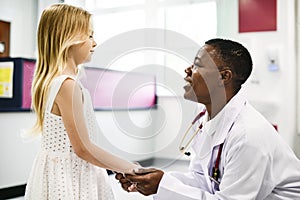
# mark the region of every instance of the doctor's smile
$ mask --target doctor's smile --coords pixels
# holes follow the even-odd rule
[[[185,91],[187,91],[191,89],[192,89],[192,81],[190,80],[190,76],[189,78],[188,76],[183,79],[186,81],[186,85],[184,87]],[[187,68],[186,71],[187,73]]]

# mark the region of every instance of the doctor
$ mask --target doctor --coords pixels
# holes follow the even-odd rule
[[[271,200],[288,199],[295,200],[300,198],[300,162],[289,147],[266,119],[249,104],[244,95],[241,86],[248,78],[252,70],[252,62],[251,57],[247,49],[239,43],[230,40],[218,39],[213,39],[206,42],[196,55],[193,65],[185,70],[186,74],[185,79],[188,85],[184,86],[185,92],[184,97],[189,100],[204,104],[207,112],[207,122],[200,126],[201,130],[196,134],[191,144],[192,156],[188,173],[172,172],[166,173],[158,169],[148,173],[139,172],[135,175],[128,175],[116,174],[115,179],[119,180],[124,190],[129,191],[137,191],[145,195],[153,195],[154,199],[184,200],[191,199],[211,199],[258,200],[267,199]],[[189,145],[183,145],[181,151],[187,151]],[[202,117],[199,123],[203,121]]]

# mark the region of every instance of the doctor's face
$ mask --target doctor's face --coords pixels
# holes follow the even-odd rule
[[[188,83],[184,87],[185,92],[184,94],[184,98],[193,101],[205,104],[206,105],[211,103],[213,98],[218,96],[220,85],[222,85],[219,70],[217,66],[222,66],[216,51],[212,46],[208,45],[204,45],[199,51],[196,56],[193,65],[189,67],[185,70],[186,75],[185,80]],[[222,89],[224,90],[224,86]]]

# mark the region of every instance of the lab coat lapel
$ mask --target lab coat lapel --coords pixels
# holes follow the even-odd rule
[[[225,140],[231,129],[235,121],[241,110],[245,104],[245,100],[242,95],[238,94],[232,98],[219,114],[218,118],[211,124],[208,122],[205,124],[200,134],[197,135],[192,146],[193,150],[196,154],[196,158],[193,160],[193,164],[192,168],[197,171],[197,168],[201,167],[205,175],[207,184],[208,190],[212,192],[212,186],[211,182],[209,178],[209,171],[208,171],[214,147],[215,147],[225,142]]]
[[[209,177],[209,173],[208,168],[211,156],[212,150],[212,141],[210,135],[208,134],[203,130],[202,129],[201,134],[196,135],[194,142],[192,146],[193,150],[196,153],[195,158],[193,158],[192,164],[191,166],[193,171],[199,172],[199,169],[202,169],[202,173],[203,173],[207,183],[207,190],[211,192],[212,192],[212,189]]]
[[[225,142],[225,140],[229,133],[236,120],[237,117],[246,103],[246,100],[243,94],[243,91],[241,91],[233,97],[227,104],[223,109],[217,125],[215,129],[213,144],[214,147],[219,145]]]
[[[203,128],[200,133],[195,136],[193,143],[192,148],[196,156],[192,160],[190,166],[191,170],[201,173],[203,173],[207,183],[207,190],[211,192],[213,190],[211,182],[209,178],[209,171],[210,163],[214,147],[219,145],[224,142],[232,127],[238,115],[245,104],[245,100],[242,95],[238,94],[234,96],[222,110],[215,119],[204,124]]]

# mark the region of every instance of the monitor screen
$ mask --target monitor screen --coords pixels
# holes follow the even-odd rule
[[[95,110],[130,109],[146,109],[150,108],[155,107],[156,103],[156,88],[155,77],[156,76],[133,72],[125,72],[105,69],[101,68],[85,67],[82,80],[83,85],[88,89],[91,95],[93,104]]]

